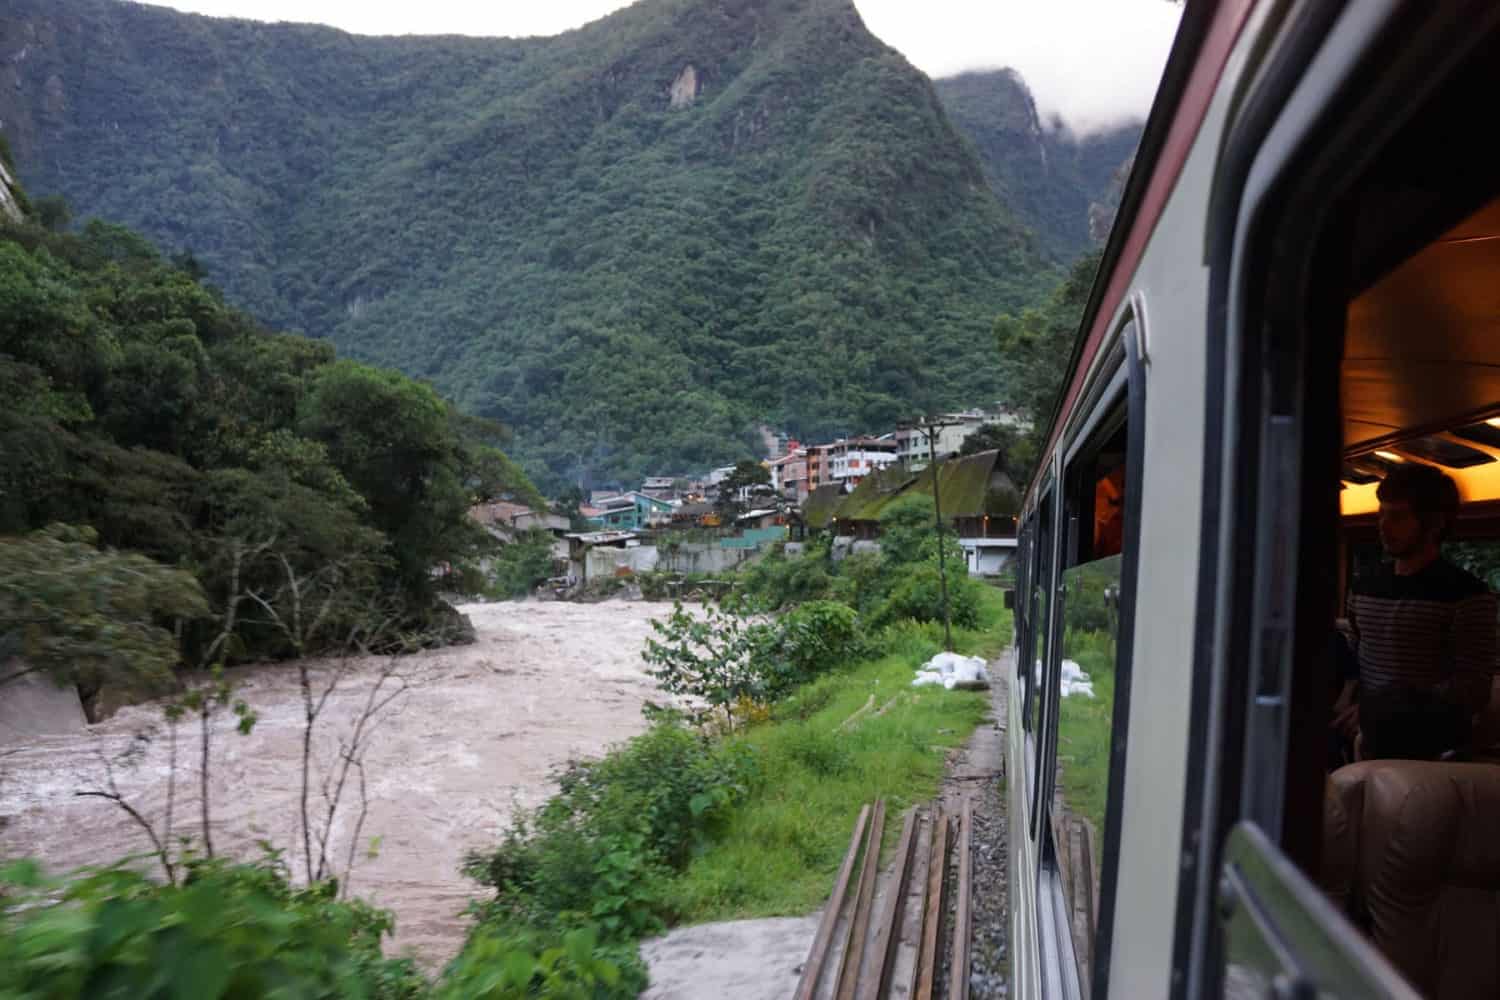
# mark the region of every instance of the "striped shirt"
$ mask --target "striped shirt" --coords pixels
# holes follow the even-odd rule
[[[1497,657],[1497,600],[1478,579],[1441,558],[1415,574],[1397,575],[1390,564],[1356,583],[1349,601],[1349,617],[1355,631],[1361,695],[1405,689],[1432,695],[1473,715],[1488,703]]]

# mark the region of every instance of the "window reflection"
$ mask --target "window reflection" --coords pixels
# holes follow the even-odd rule
[[[1063,881],[1080,980],[1086,993],[1092,976],[1093,946],[1097,923],[1104,828],[1109,779],[1120,582],[1122,556],[1113,555],[1065,571],[1064,630],[1059,686],[1058,731],[1054,793],[1050,819],[1058,866]]]
[[[1029,688],[1029,699],[1026,706],[1027,730],[1037,732],[1041,703],[1040,686],[1044,672],[1043,662],[1046,656],[1048,609],[1048,585],[1050,581],[1052,548],[1050,508],[1051,498],[1047,497],[1041,502],[1036,535],[1037,557],[1035,561],[1036,571],[1031,583],[1031,613],[1027,655],[1023,663],[1028,664]]]

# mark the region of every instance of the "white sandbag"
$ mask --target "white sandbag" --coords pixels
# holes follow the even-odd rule
[[[1062,697],[1082,696],[1093,699],[1094,695],[1091,681],[1075,681],[1073,682],[1063,682],[1061,692]]]
[[[974,690],[987,688],[989,684],[984,672],[982,659],[977,658],[965,658],[965,662],[958,665],[944,678],[944,686],[951,690],[956,688]]]
[[[982,673],[985,662],[982,657],[971,657],[949,652],[943,652],[934,656],[920,669],[928,671],[934,671],[946,677],[960,671],[967,671],[971,672],[977,669]]]
[[[1075,661],[1064,659],[1061,664],[1060,692],[1062,697],[1079,696],[1090,698],[1094,697],[1092,682],[1088,675]]]
[[[915,678],[912,682],[911,686],[917,687],[940,684],[944,683],[941,675],[935,671],[918,670]]]

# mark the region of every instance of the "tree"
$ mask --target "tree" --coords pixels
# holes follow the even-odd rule
[[[738,462],[731,473],[717,485],[715,505],[724,521],[729,521],[744,511],[746,499],[761,494],[769,495],[770,471],[756,461],[747,459]]]
[[[581,508],[586,498],[581,488],[574,484],[570,484],[562,491],[554,505],[554,511],[559,515],[567,518],[571,529],[575,531],[584,530],[587,522],[581,513]]]
[[[53,232],[59,232],[67,228],[72,220],[71,210],[66,200],[59,195],[42,196],[33,201],[33,209],[37,222],[46,229]]]
[[[1093,252],[1079,259],[1065,278],[1042,305],[1017,314],[1003,314],[995,319],[994,330],[1001,371],[1011,402],[1031,424],[1030,430],[1019,437],[1027,468],[1020,469],[1017,461],[1012,475],[1019,480],[1027,479],[1040,443],[1038,439],[1047,432],[1057,394],[1061,389],[1080,322],[1103,252]]]
[[[995,450],[1000,452],[998,465],[1013,481],[1022,482],[1027,478],[1034,461],[1034,444],[1029,433],[1024,433],[1009,424],[985,423],[965,438],[959,452],[960,457]]]
[[[482,543],[482,530],[465,517],[470,505],[458,440],[446,405],[431,389],[397,373],[341,359],[317,371],[299,408],[298,431],[326,446],[331,462],[368,502],[371,522],[391,540],[397,575],[403,587],[414,594],[430,591],[429,571],[439,563],[465,561]]]
[[[204,617],[209,609],[201,587],[189,573],[164,566],[141,555],[98,548],[97,535],[91,528],[57,525],[20,537],[0,538],[0,663],[10,655],[20,655],[27,666],[0,674],[0,685],[32,672],[44,672],[59,684],[77,684],[86,694],[108,683],[139,694],[162,690],[170,683],[180,655],[172,623]]]

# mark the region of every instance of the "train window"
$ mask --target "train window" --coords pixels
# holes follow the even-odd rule
[[[1063,576],[1061,660],[1050,681],[1048,696],[1057,699],[1052,793],[1048,813],[1049,855],[1056,867],[1081,988],[1086,997],[1093,979],[1101,898],[1107,806],[1110,795],[1114,728],[1125,522],[1126,452],[1128,437],[1123,404],[1103,419],[1091,442],[1071,461],[1066,476],[1071,555]]]
[[[1029,612],[1031,586],[1030,582],[1034,574],[1034,552],[1035,512],[1026,515],[1019,530],[1016,566],[1014,621],[1019,679],[1023,724],[1029,727],[1029,717],[1024,709],[1029,706],[1033,684],[1033,673],[1023,667],[1030,662],[1033,655],[1033,626]]]
[[[1048,613],[1053,544],[1051,494],[1050,489],[1038,505],[1034,518],[1032,572],[1029,576],[1029,587],[1027,644],[1022,661],[1027,678],[1027,702],[1024,707],[1025,727],[1031,734],[1037,731],[1041,700],[1038,689],[1044,670],[1044,662],[1047,655]]]
[[[1242,410],[1229,409],[1233,439],[1246,445],[1234,458],[1228,559],[1218,604],[1230,702],[1218,730],[1225,735],[1218,773],[1228,778],[1218,817],[1227,866],[1217,875],[1223,914],[1269,888],[1255,880],[1274,863],[1321,883],[1379,952],[1425,996],[1498,995],[1500,960],[1491,944],[1477,947],[1466,901],[1493,923],[1500,872],[1493,856],[1472,857],[1454,845],[1493,843],[1500,818],[1500,771],[1480,761],[1494,748],[1479,741],[1491,717],[1500,722],[1493,625],[1484,625],[1495,550],[1477,540],[1500,535],[1500,450],[1483,429],[1500,425],[1500,183],[1487,138],[1472,127],[1500,83],[1500,19],[1477,25],[1444,6],[1413,5],[1388,30],[1402,45],[1360,61],[1334,126],[1304,124],[1297,145],[1270,143],[1241,219],[1265,210],[1234,267],[1248,282],[1240,345]],[[1444,567],[1430,538],[1391,523],[1382,539],[1375,516],[1392,477],[1431,485],[1437,470],[1453,484],[1460,500]],[[1315,953],[1309,929],[1354,935],[1325,902],[1281,923],[1265,923],[1267,936],[1288,944],[1280,975]],[[1341,655],[1333,632],[1344,586],[1356,591],[1352,655]],[[1274,974],[1278,965],[1230,945],[1220,967]],[[1341,950],[1339,976],[1385,967],[1353,948]],[[1316,992],[1306,967],[1288,980],[1290,992]],[[1254,841],[1256,861],[1236,867],[1233,847]],[[1318,973],[1334,968],[1320,944]],[[1308,77],[1307,94],[1329,79]]]

